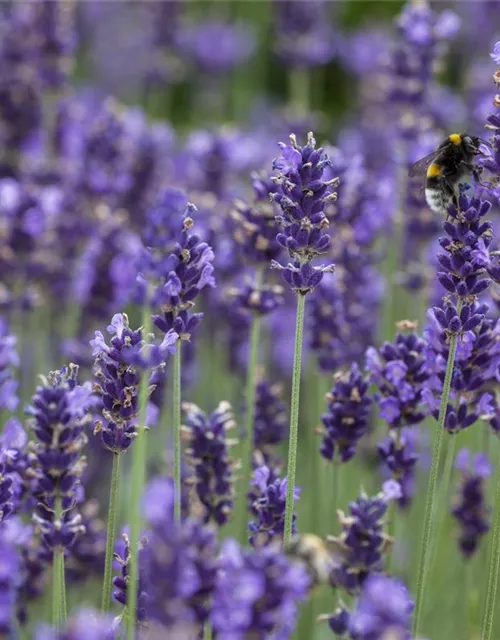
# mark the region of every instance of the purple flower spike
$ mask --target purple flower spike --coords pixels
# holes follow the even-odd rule
[[[227,523],[232,512],[234,491],[233,464],[229,458],[229,448],[238,441],[228,439],[227,432],[236,426],[230,404],[222,401],[214,412],[209,417],[194,404],[186,403],[182,406],[186,414],[186,424],[182,428],[184,434],[190,445],[185,452],[188,460],[194,468],[194,478],[196,494],[204,510],[204,522],[212,520],[220,526]]]
[[[334,190],[338,183],[338,178],[325,179],[330,160],[322,148],[316,149],[316,141],[310,132],[305,147],[299,147],[294,135],[290,135],[290,144],[279,143],[283,155],[273,161],[273,168],[278,172],[274,180],[280,187],[279,191],[270,194],[271,198],[280,206],[281,214],[276,218],[283,231],[277,234],[277,242],[286,250],[294,262],[284,265],[272,260],[271,265],[281,270],[283,277],[291,289],[303,295],[315,289],[321,281],[324,273],[333,271],[333,265],[312,266],[311,259],[327,252],[330,244],[330,235],[324,231],[329,225],[325,210],[330,202],[335,201],[337,196]]]
[[[119,545],[120,549],[114,553],[114,557],[120,569],[120,575],[113,577],[113,585],[115,589],[113,596],[116,601],[124,606],[127,606],[127,592],[129,577],[130,562],[131,558],[129,537],[126,533],[122,533],[122,544]],[[146,538],[139,541],[138,554],[139,559],[138,592],[138,598],[136,615],[138,623],[146,620],[146,608],[147,594],[145,589],[146,577],[143,560],[147,542]]]
[[[268,466],[262,466],[254,470],[254,479],[251,484],[255,487],[249,495],[250,510],[259,520],[249,522],[249,529],[250,533],[249,542],[254,547],[265,546],[274,541],[282,539],[284,531],[287,482],[287,478],[281,479],[274,474]],[[297,534],[296,521],[296,516],[294,512],[292,523],[292,535]],[[294,487],[294,500],[298,500],[300,496],[300,488]]]
[[[287,416],[286,405],[281,398],[282,388],[280,384],[271,384],[265,380],[259,380],[256,390],[255,403],[254,438],[254,447],[264,453],[268,453],[271,447],[280,443],[285,439],[288,428],[288,420]]]
[[[15,545],[14,541],[10,539],[4,530],[0,528],[0,604],[0,634],[4,635],[8,637],[12,634],[16,633],[16,601],[17,591],[22,581],[21,572],[21,563],[18,550]]]
[[[368,384],[356,364],[353,364],[349,372],[335,374],[335,384],[327,395],[328,412],[322,415],[322,420],[325,428],[325,432],[320,449],[321,454],[328,460],[332,461],[336,457],[342,462],[347,462],[355,455],[357,442],[368,432],[371,404],[371,399],[368,394]]]
[[[371,346],[366,352],[366,367],[370,374],[370,381],[376,384],[379,392],[374,396],[379,405],[381,415],[389,424],[391,428],[400,428],[404,426],[417,424],[423,420],[427,413],[423,405],[423,394],[431,374],[427,359],[426,342],[412,331],[408,334],[398,333],[393,343],[384,343],[378,351]],[[412,330],[414,325],[409,325]]]
[[[490,56],[495,63],[496,65],[500,67],[500,41],[495,43],[493,50]]]
[[[388,496],[380,494],[371,498],[361,495],[355,502],[351,502],[349,506],[350,515],[346,516],[339,509],[338,516],[343,530],[339,537],[328,537],[330,543],[339,549],[342,560],[337,562],[331,576],[332,583],[343,588],[350,593],[358,593],[364,582],[370,574],[379,572],[383,566],[383,557],[391,545],[391,539],[383,532],[384,524],[383,518],[388,508]]]
[[[241,549],[234,540],[228,539],[223,545],[220,561],[221,565],[213,598],[211,621],[214,631],[221,640],[249,637],[276,638],[288,638],[292,633],[296,625],[298,603],[306,599],[309,587],[310,579],[304,567],[289,560],[280,549],[272,545],[250,551]]]
[[[94,426],[94,434],[100,434],[103,445],[112,452],[119,453],[128,449],[137,434],[136,429],[139,409],[138,400],[141,375],[151,375],[144,370],[154,366],[151,378],[159,371],[164,371],[165,361],[174,350],[177,337],[174,331],[169,331],[160,344],[145,342],[141,329],[135,330],[130,329],[127,314],[115,314],[107,330],[112,336],[109,346],[105,341],[101,332],[96,331],[94,340],[90,342],[95,357],[94,372],[95,377],[94,390],[101,398],[102,406],[101,410],[102,418],[96,420]]]
[[[19,400],[17,394],[17,382],[13,376],[13,369],[19,365],[19,358],[16,349],[16,336],[8,333],[7,326],[4,320],[0,318],[0,409],[6,409],[9,411],[15,411],[18,405]]]
[[[31,418],[30,425],[36,437],[31,464],[31,474],[33,478],[32,491],[38,502],[37,512],[34,518],[41,532],[43,541],[48,549],[66,548],[72,545],[77,535],[82,531],[81,517],[74,509],[85,465],[85,460],[80,452],[87,442],[85,430],[91,418],[89,412],[92,400],[90,385],[81,386],[77,384],[78,366],[70,364],[68,368],[52,372],[46,378],[42,378],[43,384],[37,387],[28,411]],[[59,519],[55,518],[54,510],[57,498],[61,499],[63,512]]]
[[[155,522],[152,532],[148,534],[148,543],[143,552],[143,565],[147,595],[145,599],[148,619],[158,623],[172,633],[172,637],[192,637],[183,635],[182,629],[189,628],[195,632],[200,631],[208,618],[210,610],[210,602],[214,591],[218,565],[216,554],[217,544],[214,528],[201,524],[198,520],[187,519],[178,524],[171,519]]]
[[[149,216],[152,227],[147,235],[152,245],[143,258],[141,266],[145,276],[159,282],[152,300],[151,305],[161,307],[161,314],[153,316],[154,325],[164,333],[174,330],[180,339],[189,340],[193,331],[202,318],[202,314],[191,311],[196,299],[205,287],[215,287],[214,269],[213,265],[214,255],[212,248],[197,235],[191,232],[194,222],[192,216],[196,211],[196,207],[188,202],[184,193],[173,189],[167,189],[161,196],[160,202]],[[165,245],[155,237],[157,227],[162,236],[166,234],[172,240]]]
[[[411,616],[414,605],[404,584],[398,580],[385,575],[372,575],[366,581],[356,607],[350,617],[348,626],[351,637],[360,640],[382,640],[387,637],[392,637],[396,640],[411,640]]]
[[[492,468],[486,455],[478,452],[473,459],[468,449],[462,449],[457,454],[455,466],[460,471],[462,476],[454,506],[452,512],[458,522],[460,528],[458,541],[460,549],[465,558],[469,558],[476,552],[481,537],[489,531],[490,525],[490,509],[485,503],[486,486],[484,481],[492,473]]]

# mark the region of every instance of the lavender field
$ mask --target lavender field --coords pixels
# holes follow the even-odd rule
[[[500,634],[500,316],[500,6],[499,1],[203,0],[2,0],[0,6],[0,638],[8,640],[328,640],[499,640]]]

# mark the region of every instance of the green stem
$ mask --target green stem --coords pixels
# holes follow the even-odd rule
[[[61,596],[62,592],[61,573],[61,559],[62,553],[58,549],[54,549],[53,554],[53,574],[52,578],[53,582],[52,587],[52,624],[56,629],[60,629],[62,624],[62,600]],[[54,519],[56,521],[60,519],[62,511],[61,498],[56,497]]]
[[[118,497],[120,470],[120,453],[114,451],[110,489],[110,493],[108,517],[107,530],[105,563],[104,579],[102,597],[102,612],[109,612],[111,602],[112,580],[113,575],[112,566],[116,528]]]
[[[261,316],[256,314],[252,316],[250,334],[249,357],[245,395],[246,405],[245,435],[243,440],[242,461],[242,475],[241,492],[239,497],[242,504],[239,514],[241,518],[242,532],[241,544],[246,545],[248,533],[247,526],[247,520],[246,497],[251,479],[252,469],[252,456],[254,445],[255,398],[257,385],[257,371],[259,355],[259,349],[261,330]]]
[[[437,425],[437,432],[434,439],[430,474],[426,500],[424,519],[424,525],[421,544],[416,593],[416,600],[413,627],[413,635],[418,638],[420,631],[421,618],[423,613],[424,591],[428,571],[430,544],[433,525],[434,508],[439,464],[444,431],[444,425],[450,393],[458,337],[455,333],[451,338],[443,388]],[[457,305],[457,315],[459,315],[462,307],[462,300],[459,299]]]
[[[133,456],[129,521],[130,525],[130,565],[129,582],[127,588],[127,608],[128,612],[127,625],[127,640],[134,640],[136,623],[138,574],[138,549],[141,526],[140,501],[145,483],[146,457],[147,450],[145,421],[149,395],[149,378],[148,371],[143,371],[139,391],[139,417],[138,434],[133,446]],[[146,340],[151,328],[151,320],[149,309],[145,306],[143,320],[143,335]]]
[[[449,496],[449,491],[453,469],[457,438],[457,434],[448,436],[449,444],[447,448],[442,479],[440,486],[440,491],[434,516],[436,520],[435,534],[432,538],[431,543],[431,551],[429,556],[430,560],[430,567],[435,567],[434,560],[438,551],[440,541],[442,536],[444,523],[449,510],[447,503]]]
[[[284,530],[284,545],[288,543],[291,537],[294,506],[294,496],[297,452],[298,438],[299,404],[301,369],[304,316],[305,304],[306,296],[299,293],[297,301],[297,311],[292,386],[289,442],[287,475],[288,479],[286,499],[285,521]]]
[[[61,621],[62,625],[65,625],[67,620],[67,606],[66,591],[65,570],[65,566],[64,549],[60,554],[60,558],[61,590]]]
[[[174,478],[175,490],[174,513],[175,520],[180,522],[181,518],[181,495],[182,491],[181,482],[181,348],[182,340],[179,339],[176,346],[177,350],[173,357],[173,413],[174,445]]]
[[[497,464],[496,475],[496,485],[494,503],[494,517],[493,532],[490,555],[490,561],[487,588],[485,609],[481,635],[481,640],[490,640],[492,632],[494,616],[496,596],[498,583],[498,577],[500,566],[500,459]]]
[[[211,622],[206,622],[204,626],[203,635],[204,640],[212,640],[212,627],[210,623]]]

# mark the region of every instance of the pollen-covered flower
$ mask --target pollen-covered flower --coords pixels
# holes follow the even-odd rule
[[[455,465],[462,475],[458,494],[453,505],[452,512],[459,524],[460,529],[458,541],[461,552],[466,558],[470,558],[476,551],[481,537],[489,531],[490,525],[490,508],[486,505],[485,498],[486,490],[485,481],[491,473],[492,468],[485,453],[477,453],[473,459],[468,449],[462,449],[457,455]]]
[[[322,420],[325,430],[320,450],[321,454],[328,460],[334,460],[336,456],[341,462],[348,462],[355,454],[357,442],[368,432],[371,406],[372,401],[368,393],[368,383],[356,364],[353,364],[349,372],[336,374],[334,385],[326,397],[327,401],[327,412],[322,415]]]
[[[306,599],[310,581],[306,569],[300,564],[293,563],[279,548],[271,545],[255,550],[242,550],[234,540],[228,538],[223,545],[221,553],[220,566],[214,593],[210,620],[219,640],[226,640],[237,637],[263,637],[288,638],[295,628],[298,607],[298,603]]]
[[[282,539],[284,531],[287,484],[287,478],[281,479],[266,465],[254,469],[254,479],[251,484],[254,488],[249,493],[250,510],[259,520],[249,522],[249,528],[250,534],[249,541],[252,546],[257,547],[264,546],[274,541]],[[296,534],[296,512],[292,518],[292,534]],[[300,496],[300,487],[294,487],[294,500],[298,500]]]
[[[182,405],[186,415],[185,425],[181,429],[189,445],[185,452],[187,458],[194,470],[194,476],[193,481],[197,497],[204,509],[203,519],[206,523],[212,520],[221,526],[227,523],[232,513],[234,490],[233,464],[229,457],[229,449],[236,441],[228,439],[228,432],[236,426],[231,407],[228,402],[221,402],[214,412],[208,416],[196,405],[189,403]]]
[[[299,146],[294,135],[290,135],[290,144],[279,143],[283,154],[274,160],[273,167],[277,173],[275,180],[280,186],[279,192],[270,194],[273,200],[278,203],[282,213],[276,218],[282,229],[277,236],[278,243],[287,251],[294,262],[284,266],[275,261],[271,263],[273,267],[280,269],[285,280],[293,290],[304,295],[313,290],[321,281],[325,272],[332,272],[334,267],[329,264],[314,267],[310,262],[316,257],[327,252],[330,245],[330,237],[326,230],[329,224],[325,211],[328,204],[336,199],[335,186],[339,183],[336,178],[325,180],[325,171],[330,162],[328,155],[322,148],[316,149],[316,142],[311,132],[304,147]]]

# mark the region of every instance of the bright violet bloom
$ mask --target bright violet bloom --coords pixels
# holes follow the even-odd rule
[[[485,496],[486,492],[485,481],[491,474],[492,468],[485,453],[478,453],[473,457],[468,449],[461,449],[457,455],[455,465],[460,472],[462,477],[459,487],[459,492],[455,500],[452,512],[458,522],[460,528],[458,541],[460,549],[465,558],[470,558],[477,550],[480,539],[490,530],[490,509],[485,502]]]
[[[325,181],[324,174],[330,162],[328,155],[322,148],[316,149],[316,141],[310,132],[305,147],[298,146],[295,136],[291,135],[289,144],[279,143],[283,154],[274,160],[273,168],[278,173],[274,179],[281,189],[277,192],[269,195],[280,206],[282,214],[276,218],[283,230],[277,235],[277,242],[287,251],[293,262],[285,266],[273,260],[270,265],[281,270],[284,279],[292,290],[304,295],[313,290],[321,281],[325,272],[332,272],[334,268],[332,264],[313,267],[311,261],[316,257],[327,252],[331,241],[327,230],[329,223],[324,210],[329,203],[335,201],[337,196],[334,190],[338,183],[336,177]]]

